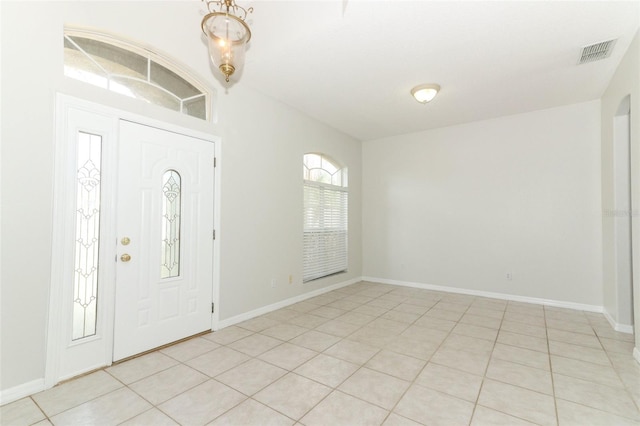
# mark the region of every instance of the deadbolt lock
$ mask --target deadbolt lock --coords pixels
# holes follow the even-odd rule
[[[130,244],[131,241],[129,237],[123,237],[121,240],[121,244],[125,246],[129,244]]]

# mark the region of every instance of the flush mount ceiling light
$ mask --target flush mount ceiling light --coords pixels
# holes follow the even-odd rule
[[[411,91],[412,96],[420,103],[427,103],[434,99],[441,87],[437,84],[426,84],[418,86],[414,87]]]
[[[242,67],[244,60],[246,46],[251,37],[251,30],[245,21],[247,14],[254,12],[252,7],[246,9],[236,4],[235,0],[203,1],[206,3],[209,13],[203,18],[201,26],[204,33],[208,39],[209,55],[212,62],[222,73],[225,77],[226,82],[229,82],[229,77]]]

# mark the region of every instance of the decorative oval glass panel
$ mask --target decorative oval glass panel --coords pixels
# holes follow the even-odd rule
[[[168,170],[163,174],[162,185],[162,209],[161,228],[162,226],[161,278],[169,278],[178,277],[180,273],[180,239],[181,217],[181,175],[175,170]]]

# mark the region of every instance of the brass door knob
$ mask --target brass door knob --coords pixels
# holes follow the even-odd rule
[[[126,254],[121,255],[120,259],[121,259],[122,262],[129,262],[131,260],[131,256],[130,255],[125,253]]]
[[[123,237],[121,240],[121,244],[126,246],[126,245],[130,244],[130,240],[131,241],[129,237]]]

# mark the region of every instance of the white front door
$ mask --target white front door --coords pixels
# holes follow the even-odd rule
[[[212,328],[213,274],[214,141],[216,136],[174,126],[86,101],[57,94],[57,125],[53,220],[51,280],[45,385],[50,387],[63,380],[109,365],[113,362]],[[154,123],[158,128],[133,123]],[[122,244],[125,237],[129,239],[128,245]]]
[[[214,146],[211,142],[127,121],[120,120],[119,137],[116,228],[117,238],[114,341],[113,361],[119,360],[210,329],[212,320],[213,252]]]

